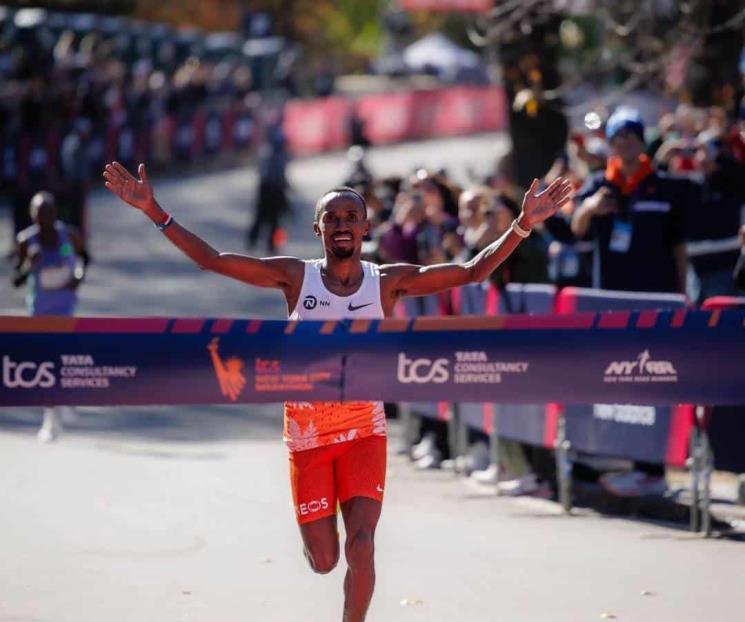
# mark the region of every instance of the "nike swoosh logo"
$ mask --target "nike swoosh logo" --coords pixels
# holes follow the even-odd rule
[[[348,306],[348,310],[351,312],[358,310],[371,305],[373,304],[372,302],[361,305],[356,306],[354,305],[350,302]]]
[[[384,489],[379,485],[377,485],[376,488],[377,492],[383,493],[384,491]]]

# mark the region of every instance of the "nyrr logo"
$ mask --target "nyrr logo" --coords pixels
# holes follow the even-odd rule
[[[447,382],[450,378],[449,363],[446,358],[439,358],[434,360],[426,358],[414,359],[408,359],[405,353],[401,352],[398,354],[397,377],[398,381],[403,384],[423,384],[434,383],[439,384]]]
[[[25,389],[38,388],[52,388],[56,383],[56,379],[54,375],[54,363],[46,361],[39,364],[27,361],[21,362],[14,362],[7,356],[3,356],[2,365],[2,375],[3,385],[8,388],[21,388]]]
[[[677,382],[677,372],[671,361],[657,360],[652,360],[649,351],[645,350],[633,361],[612,361],[605,371],[604,378],[605,382]]]

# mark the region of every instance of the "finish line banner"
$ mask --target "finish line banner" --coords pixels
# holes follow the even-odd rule
[[[745,311],[644,311],[634,312],[580,313],[567,315],[471,317],[301,322],[220,319],[0,317],[0,406],[60,405],[159,405],[358,400],[592,404],[597,403],[666,404],[745,404]]]

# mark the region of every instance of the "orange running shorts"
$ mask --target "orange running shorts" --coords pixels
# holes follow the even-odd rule
[[[293,500],[298,523],[303,524],[336,514],[337,502],[342,504],[353,497],[362,496],[382,502],[385,484],[387,440],[385,436],[369,436],[358,440],[347,441],[303,451],[293,452],[289,454],[290,476]]]

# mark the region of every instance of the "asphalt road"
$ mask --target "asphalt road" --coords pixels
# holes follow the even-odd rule
[[[343,568],[327,576],[313,576],[304,560],[290,502],[285,449],[281,444],[279,408],[271,406],[247,407],[86,409],[57,444],[39,445],[34,437],[41,413],[32,409],[0,409],[0,622],[138,622],[327,621],[341,618]],[[669,526],[602,517],[588,512],[564,518],[552,502],[500,499],[471,488],[448,472],[415,472],[403,458],[391,456],[385,504],[377,545],[378,583],[369,621],[572,621],[608,619],[654,621],[744,620],[742,571],[745,563],[745,544],[723,539],[706,541]],[[99,191],[91,200],[92,253],[95,261],[82,291],[81,314],[282,317],[282,297],[199,272],[180,257],[142,217]],[[240,250],[256,181],[249,170],[156,181],[157,196],[178,219],[223,250]],[[372,154],[370,165],[378,174],[400,172],[414,164],[449,167],[460,177],[468,164],[484,172],[505,144],[500,136],[485,136],[384,148]],[[340,155],[332,155],[294,162],[290,178],[300,200],[287,251],[307,258],[318,253],[310,228],[313,198],[342,179],[347,166]],[[23,313],[22,294],[8,287],[8,268],[0,276],[0,313]],[[10,226],[0,213],[0,254],[7,252]]]

